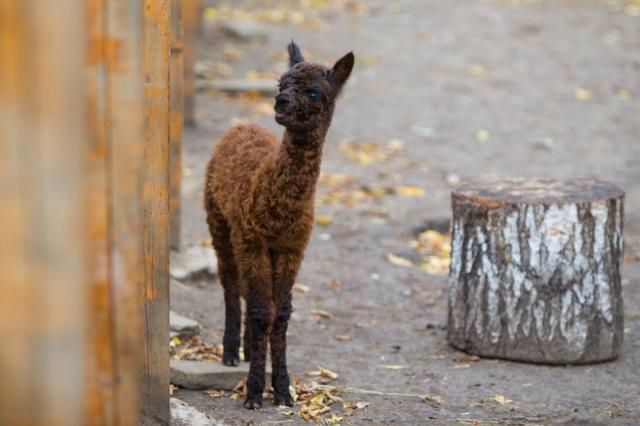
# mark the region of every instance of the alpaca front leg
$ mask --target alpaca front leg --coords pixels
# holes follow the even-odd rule
[[[276,313],[271,334],[272,383],[274,394],[274,403],[277,405],[293,406],[293,399],[290,392],[290,380],[287,367],[286,358],[286,335],[289,321],[292,310],[290,294],[285,300],[281,301],[280,305],[276,309]]]
[[[249,374],[247,380],[247,398],[243,406],[250,409],[256,409],[262,406],[265,383],[265,369],[268,331],[271,324],[272,308],[272,271],[270,261],[266,252],[257,252],[255,250],[248,253],[243,253],[238,259],[238,264],[245,266],[241,271],[241,278],[246,284],[247,293],[246,298],[251,340],[250,345],[250,357],[251,355]]]
[[[292,312],[291,291],[297,275],[303,257],[302,250],[296,250],[289,247],[283,250],[275,250],[272,255],[272,262],[274,270],[274,282],[273,295],[276,312],[271,334],[272,383],[274,391],[274,402],[278,405],[293,406],[293,399],[290,392],[290,381],[286,359],[286,351],[287,347],[286,336],[289,320]]]

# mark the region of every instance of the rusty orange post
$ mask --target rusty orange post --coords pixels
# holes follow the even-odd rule
[[[0,333],[5,343],[0,351],[0,376],[6,385],[0,388],[0,425],[36,425],[69,426],[82,424],[84,390],[85,332],[87,326],[85,272],[86,248],[84,236],[85,212],[83,181],[86,148],[84,126],[84,51],[83,10],[81,1],[54,2],[39,0],[2,0],[0,4],[0,142],[0,193],[3,199],[0,214]]]
[[[181,195],[182,159],[181,153],[182,149],[182,134],[184,103],[183,88],[184,76],[183,53],[183,38],[181,0],[171,0],[171,45],[170,68],[170,88],[169,99],[170,119],[169,126],[170,140],[169,167],[170,215],[171,249],[180,250],[181,220]]]
[[[143,372],[143,416],[163,424],[169,424],[169,356],[168,349],[169,327],[169,248],[170,244],[169,179],[169,121],[170,23],[171,0],[144,0],[143,70],[144,74],[144,112],[145,118],[143,204],[144,248],[144,285],[141,289],[140,299],[143,303],[145,319],[143,342],[146,342],[144,353],[145,362]]]
[[[195,70],[196,52],[196,41],[200,27],[202,4],[202,0],[181,0],[182,4],[182,13],[184,33],[184,124],[190,126],[195,125],[195,104],[196,82]]]
[[[88,37],[86,56],[88,151],[85,183],[87,196],[88,227],[87,225],[89,313],[91,325],[88,329],[86,380],[87,385],[85,423],[98,425],[137,424],[140,404],[139,377],[141,362],[141,310],[138,295],[143,282],[142,253],[142,202],[143,117],[142,112],[143,102],[141,49],[142,37],[141,0],[86,0],[85,4],[86,30]]]

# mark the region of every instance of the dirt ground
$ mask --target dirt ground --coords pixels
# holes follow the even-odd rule
[[[497,424],[640,425],[640,110],[640,3],[626,0],[520,0],[445,0],[299,1],[209,1],[199,47],[199,63],[216,69],[212,74],[277,76],[284,68],[286,44],[294,37],[309,58],[330,62],[352,49],[358,59],[353,75],[339,104],[326,143],[322,173],[351,176],[346,191],[404,186],[422,188],[426,194],[387,194],[341,203],[333,183],[319,185],[318,194],[330,194],[317,204],[317,214],[333,218],[329,226],[316,226],[298,281],[312,288],[308,293],[296,292],[288,340],[290,374],[300,377],[319,365],[339,373],[334,385],[396,393],[438,395],[443,401],[440,407],[410,396],[344,394],[345,400],[370,402],[341,424]],[[420,256],[409,244],[417,232],[432,224],[446,224],[450,213],[449,191],[457,182],[495,176],[595,177],[614,182],[627,191],[625,236],[628,250],[622,278],[625,303],[625,346],[621,357],[613,362],[581,367],[552,367],[493,360],[469,361],[446,344],[446,275],[430,274],[419,268],[396,266],[387,261],[388,252],[419,262]],[[235,99],[210,90],[197,95],[197,127],[185,129],[183,246],[198,244],[208,238],[201,198],[204,165],[216,140],[232,123],[242,120],[256,122],[281,133],[267,106],[271,99]],[[194,282],[171,289],[172,309],[198,320],[207,328],[203,336],[210,342],[221,342],[224,312],[219,282]],[[310,424],[296,415],[286,418],[271,403],[255,413],[242,408],[242,400],[209,397],[201,392],[178,389],[174,395],[226,424]],[[217,18],[226,4],[244,14],[262,17],[269,36],[263,41],[239,41],[224,34]],[[346,143],[369,142],[377,144],[369,156],[345,152]],[[317,308],[331,313],[328,319],[312,314]],[[350,335],[351,341],[336,341],[335,335]],[[293,4],[290,15],[278,12]]]

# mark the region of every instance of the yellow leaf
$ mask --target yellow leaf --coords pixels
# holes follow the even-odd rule
[[[368,402],[356,402],[355,407],[358,409],[362,409],[367,407],[371,404]]]
[[[206,395],[213,398],[216,398],[224,396],[224,392],[223,391],[215,390],[207,390],[203,392]]]
[[[321,376],[327,378],[331,379],[335,379],[338,378],[338,374],[330,370],[326,369],[323,368],[319,366],[318,368],[321,373]]]
[[[211,20],[216,19],[219,17],[219,13],[217,9],[210,7],[209,7],[205,9],[204,14],[205,18]]]
[[[575,90],[574,95],[577,100],[584,102],[589,101],[592,97],[592,93],[588,90],[584,88],[579,88]]]
[[[491,400],[497,403],[504,405],[513,403],[513,400],[508,399],[501,395],[495,395],[491,397]]]
[[[332,318],[332,314],[329,312],[325,310],[317,309],[313,309],[312,312],[312,314],[323,318],[330,319]]]
[[[395,255],[391,253],[387,253],[387,260],[392,264],[397,266],[406,267],[413,267],[413,263],[408,259],[400,256]]]
[[[341,341],[348,341],[352,339],[353,338],[349,335],[336,335],[335,338],[336,340]]]
[[[475,132],[475,136],[476,140],[480,142],[484,142],[489,140],[491,135],[489,131],[484,129],[482,129]]]
[[[398,370],[407,368],[410,366],[406,365],[394,365],[387,364],[383,365],[379,365],[378,367],[386,369],[394,370]]]
[[[322,376],[320,375],[322,374],[320,370],[313,370],[315,371],[310,371],[305,373],[305,375],[312,377]]]
[[[331,225],[333,221],[333,217],[329,215],[318,215],[320,216],[316,216],[315,221],[316,224],[320,226],[326,226],[324,227]]]
[[[310,287],[304,284],[300,283],[296,283],[293,285],[293,289],[299,292],[304,293],[309,293],[311,289]]]
[[[421,197],[425,195],[427,193],[422,188],[414,186],[401,186],[396,188],[396,193],[400,194],[398,195],[417,197]]]
[[[632,99],[631,93],[628,90],[624,89],[620,89],[621,90],[618,90],[616,96],[617,94],[618,99],[626,101],[628,101]]]
[[[486,73],[486,68],[482,65],[478,64],[474,64],[470,67],[469,71],[472,76],[478,77],[482,77],[487,74]]]
[[[630,16],[636,17],[640,17],[640,4],[628,4],[625,8],[625,13]]]
[[[179,336],[175,336],[171,338],[169,343],[170,345],[170,347],[175,347],[181,345],[182,343],[181,338],[180,340]]]

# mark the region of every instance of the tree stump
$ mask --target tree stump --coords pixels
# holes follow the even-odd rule
[[[561,182],[541,179],[516,179],[464,185],[452,193],[453,216],[451,265],[448,298],[448,341],[454,347],[476,355],[547,364],[583,364],[614,359],[619,355],[623,341],[623,309],[620,272],[623,255],[623,240],[624,192],[612,184],[591,180],[573,180]]]

